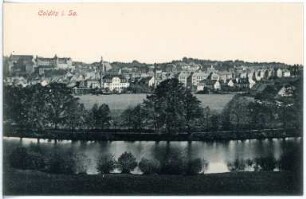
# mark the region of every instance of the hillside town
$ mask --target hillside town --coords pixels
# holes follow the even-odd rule
[[[145,64],[134,61],[130,63],[113,62],[111,63],[104,60],[102,56],[99,61],[90,64],[73,60],[69,57],[59,57],[56,55],[50,58],[30,55],[11,55],[4,58],[4,85],[12,85],[24,87],[37,84],[45,86],[53,82],[66,84],[76,95],[89,94],[109,94],[132,93],[149,93],[164,80],[176,78],[187,88],[196,93],[220,93],[243,92],[256,92],[267,85],[271,85],[276,79],[284,81],[284,86],[279,91],[281,95],[290,95],[284,91],[293,89],[285,83],[302,75],[302,65],[288,65],[280,63],[254,63],[239,61],[220,61],[202,60],[187,58],[169,63],[155,64]]]

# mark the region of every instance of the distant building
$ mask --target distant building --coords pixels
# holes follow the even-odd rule
[[[142,86],[146,86],[150,87],[150,82],[152,78],[153,77],[142,77],[138,80],[137,84],[138,82],[138,85]]]
[[[164,72],[161,70],[155,70],[154,74],[151,78],[151,76],[148,77],[150,77],[149,84],[150,87],[155,87],[163,81],[168,79],[175,78],[175,74],[172,72]]]
[[[217,80],[216,82],[215,80],[214,86],[213,84],[214,90],[218,91],[216,90],[221,90],[221,84],[219,80]]]
[[[205,79],[208,79],[206,78],[210,75],[208,73],[202,72],[196,72],[192,74],[192,85],[197,86],[200,82],[201,81]]]
[[[234,86],[235,88],[236,82],[237,84],[236,79],[230,79],[227,84],[227,86],[232,87],[233,88]]]
[[[256,83],[256,81],[251,77],[248,78],[249,84],[249,88],[252,88]]]
[[[210,73],[208,74],[213,73],[217,72],[217,70],[213,67],[215,66],[211,65],[208,69],[207,67],[207,73]]]
[[[204,80],[200,81],[197,85],[196,90],[197,92],[202,91],[204,91],[205,85],[206,84],[202,81]]]
[[[128,88],[130,84],[129,83],[125,77],[121,75],[105,75],[103,78],[103,88],[104,90],[108,90],[112,92],[116,92],[120,93],[124,90],[122,89]]]
[[[178,76],[178,80],[182,83],[183,83],[183,84],[186,88],[191,87],[192,83],[192,73],[184,71],[180,72]]]
[[[34,71],[36,65],[35,62],[34,57],[30,55],[10,55],[9,59],[8,60],[9,73],[13,75],[23,75],[32,74]]]
[[[91,88],[94,89],[102,87],[101,86],[100,81],[96,79],[87,79],[89,80],[85,80],[85,84],[87,88]]]
[[[233,73],[228,71],[221,71],[217,73],[219,75],[219,79],[224,81],[229,79],[233,78]]]
[[[247,89],[249,88],[249,79],[247,78],[238,78],[237,80],[236,78],[236,83],[237,81],[236,86],[240,89],[244,89],[242,90]]]
[[[198,91],[200,91],[200,89],[204,90],[205,88],[209,91],[217,90],[221,90],[221,84],[219,80],[203,79],[205,80],[203,80],[200,82],[198,87],[197,88]]]
[[[283,77],[290,77],[291,75],[290,70],[286,69],[284,70],[283,71]]]
[[[268,72],[268,78],[270,78],[274,76],[274,70],[273,69],[269,69]]]
[[[283,76],[283,70],[280,68],[278,68],[276,74],[278,78],[284,77]]]
[[[56,55],[52,58],[47,58],[36,56],[36,62],[37,66],[46,67],[51,67],[55,69],[68,69],[73,68],[72,63],[72,59],[70,58],[65,57],[63,58],[57,57],[57,55]]]
[[[262,75],[263,71],[259,70],[257,71],[255,71],[255,77],[256,81],[261,81],[263,77],[263,73]]]
[[[155,78],[156,77],[152,76],[149,81],[148,83],[149,87],[154,87],[155,85]]]

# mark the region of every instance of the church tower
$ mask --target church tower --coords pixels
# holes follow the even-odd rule
[[[100,64],[99,64],[100,82],[101,88],[103,88],[103,77],[104,77],[106,73],[106,69],[103,59],[102,55],[101,57]]]

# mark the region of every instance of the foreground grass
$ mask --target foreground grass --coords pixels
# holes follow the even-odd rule
[[[4,195],[302,195],[302,186],[293,173],[285,172],[244,172],[200,175],[192,176],[166,175],[149,175],[151,176],[137,175],[111,174],[102,176],[103,175],[56,175],[33,171],[24,171],[10,169],[4,172]]]

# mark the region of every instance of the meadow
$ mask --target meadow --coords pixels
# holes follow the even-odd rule
[[[144,99],[146,98],[147,94],[131,94],[109,95],[93,95],[89,94],[87,95],[75,96],[80,99],[80,103],[83,103],[86,109],[91,109],[94,104],[96,103],[99,105],[104,103],[108,105],[109,106],[113,116],[118,115],[123,112],[123,111],[129,107],[133,107],[143,102]],[[212,110],[220,113],[229,101],[233,98],[234,94],[195,94],[195,95],[201,102],[201,106],[204,108],[208,106]]]

